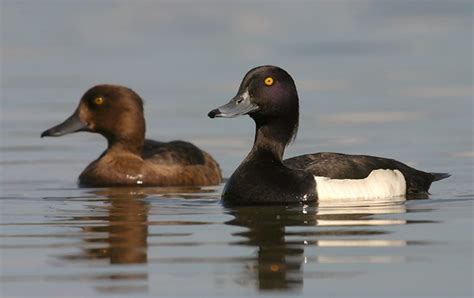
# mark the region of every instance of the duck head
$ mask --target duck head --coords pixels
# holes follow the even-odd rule
[[[143,105],[142,100],[137,93],[130,89],[122,86],[114,85],[97,85],[88,90],[82,97],[78,106],[73,114],[63,122],[43,132],[40,137],[47,136],[54,137],[81,131],[93,132],[98,133],[106,137],[110,145],[117,143],[125,143],[140,147],[143,145],[145,132],[145,122],[143,114]]]
[[[299,118],[299,103],[298,96],[295,84],[291,76],[283,69],[275,66],[268,65],[256,67],[252,69],[246,74],[241,83],[236,96],[230,100],[230,102],[211,111],[207,114],[210,118],[221,117],[229,118],[244,115],[248,115],[256,122],[257,128],[257,138],[260,132],[262,138],[273,139],[273,142],[280,143],[286,146],[290,141],[296,137]]]

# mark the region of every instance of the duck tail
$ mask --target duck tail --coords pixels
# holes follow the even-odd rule
[[[449,173],[430,173],[433,177],[433,181],[437,181],[447,178],[451,176]]]

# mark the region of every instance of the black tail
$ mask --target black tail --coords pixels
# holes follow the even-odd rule
[[[433,181],[437,181],[447,178],[451,176],[449,173],[430,173],[433,177]]]

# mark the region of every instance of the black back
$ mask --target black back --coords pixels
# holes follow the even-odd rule
[[[283,163],[287,166],[293,169],[303,170],[316,176],[322,176],[334,179],[365,179],[373,170],[382,169],[389,169],[393,170],[398,169],[403,174],[407,184],[407,194],[423,194],[427,192],[432,182],[436,180],[433,174],[417,170],[401,162],[392,159],[363,155],[350,155],[335,153],[324,152],[324,153],[307,154],[284,160]]]

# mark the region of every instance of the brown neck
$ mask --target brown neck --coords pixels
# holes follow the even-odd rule
[[[145,122],[142,117],[142,120],[128,121],[129,123],[122,122],[121,126],[116,128],[115,131],[120,132],[111,134],[103,133],[103,135],[107,138],[108,142],[108,151],[117,151],[115,150],[125,151],[141,156],[141,155],[145,140]]]
[[[111,152],[124,151],[140,156],[141,156],[142,151],[144,144],[144,138],[138,139],[113,139],[107,138],[108,140],[108,147],[107,151]]]

